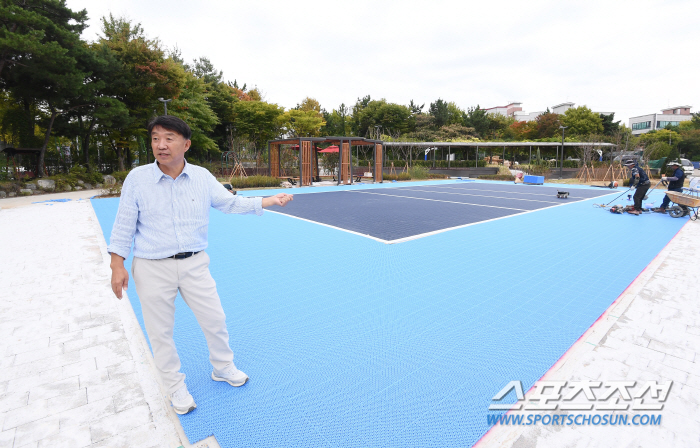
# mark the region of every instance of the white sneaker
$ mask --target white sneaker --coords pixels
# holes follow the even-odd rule
[[[248,381],[249,377],[245,373],[241,371],[236,368],[235,364],[231,363],[222,371],[217,371],[215,368],[212,372],[211,377],[214,381],[226,382],[235,387],[239,387],[243,385]]]
[[[172,394],[170,398],[173,408],[177,414],[183,415],[188,413],[196,408],[196,405],[194,399],[188,391],[186,385],[183,385],[182,387]]]

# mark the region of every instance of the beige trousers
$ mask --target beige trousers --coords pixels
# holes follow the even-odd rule
[[[185,376],[180,370],[181,364],[173,338],[175,307],[175,301],[178,290],[186,303],[193,312],[206,338],[212,366],[218,370],[222,370],[233,361],[233,353],[230,347],[225,315],[216,288],[216,284],[209,271],[209,257],[204,251],[188,258],[180,260],[170,259],[154,260],[134,258],[132,265],[132,275],[142,308],[146,330],[152,347],[155,363],[163,384],[168,394],[175,392],[184,384]]]

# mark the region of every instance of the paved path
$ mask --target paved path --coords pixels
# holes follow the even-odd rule
[[[39,447],[169,447],[190,446],[154,375],[150,352],[127,299],[116,301],[111,292],[105,242],[89,201],[31,205],[33,198],[0,199],[0,425],[0,448]],[[648,427],[522,427],[496,426],[477,446],[482,447],[571,447],[610,446],[631,447],[700,446],[700,313],[700,295],[697,283],[700,222],[690,222],[594,326],[574,346],[544,378],[548,380],[674,380],[674,384],[664,410],[662,426]],[[216,448],[216,441],[210,438],[194,446]],[[42,195],[40,200],[69,196],[65,195]],[[620,256],[629,256],[623,246]]]
[[[0,448],[37,447],[121,447],[138,448],[190,446],[153,373],[152,358],[128,300],[117,301],[111,292],[109,268],[105,242],[89,201],[26,205],[26,197],[0,201],[0,301]],[[216,442],[208,441],[195,446],[215,448]],[[41,200],[67,196],[63,195],[42,195]],[[25,204],[13,204],[23,199]]]

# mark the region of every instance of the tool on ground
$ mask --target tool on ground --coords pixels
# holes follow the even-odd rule
[[[662,179],[660,179],[658,183],[647,192],[644,197],[643,200],[648,200],[649,194],[649,192],[655,189],[658,185],[664,183],[662,184],[667,185],[667,182]]]
[[[605,207],[609,206],[610,204],[618,199],[629,192],[633,187],[631,185],[627,190],[614,199],[604,206]]]

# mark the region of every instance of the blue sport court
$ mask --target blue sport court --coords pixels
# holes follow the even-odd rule
[[[608,202],[624,191],[572,186],[533,186],[496,182],[428,181],[282,190],[296,194],[293,202],[261,217],[226,215],[212,209],[207,250],[227,318],[236,365],[250,376],[249,384],[237,389],[211,380],[206,342],[190,310],[179,297],[174,334],[189,388],[199,407],[180,419],[191,443],[214,435],[222,447],[396,447],[413,446],[470,447],[488,431],[487,416],[492,397],[512,380],[520,380],[527,391],[602,314],[688,221],[658,214],[616,215],[593,205]],[[108,241],[119,199],[93,199],[92,204]],[[139,301],[131,282],[128,295],[143,328]],[[663,192],[652,192],[648,204],[660,204]],[[271,195],[277,190],[241,192],[244,195]],[[556,199],[557,189],[571,192],[568,199]],[[614,204],[629,204],[625,195]]]

